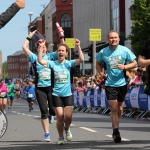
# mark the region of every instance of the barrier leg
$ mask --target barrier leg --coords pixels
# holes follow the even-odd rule
[[[111,109],[107,108],[101,113],[104,114],[109,110]]]
[[[103,109],[101,107],[97,109],[96,113],[98,113]]]
[[[93,107],[91,111],[89,112],[93,113],[94,113],[94,112],[96,109],[96,107]]]
[[[91,109],[92,108],[89,108],[84,112],[88,113]]]
[[[149,111],[145,111],[145,113],[139,118],[143,118],[148,112]]]
[[[86,109],[87,108],[83,108],[80,112],[84,112]]]

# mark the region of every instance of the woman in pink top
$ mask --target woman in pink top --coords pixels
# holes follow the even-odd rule
[[[1,79],[0,82],[0,111],[5,112],[3,113],[7,113],[5,111],[7,100],[7,86],[5,84],[3,79]]]

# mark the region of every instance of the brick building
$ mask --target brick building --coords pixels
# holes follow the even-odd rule
[[[27,57],[22,50],[21,51],[17,51],[12,55],[7,56],[8,73],[8,77],[11,78],[22,78],[22,79],[27,77],[28,75],[28,59]]]
[[[52,15],[52,21],[53,25],[52,23],[53,31],[53,39],[54,49],[56,49],[58,44],[60,43],[60,40],[58,36],[57,29],[55,23],[58,22],[59,22],[61,27],[63,28],[65,36],[65,38],[73,38],[73,11],[72,0],[66,0],[68,1],[63,0],[59,1],[61,0],[56,0],[55,3],[56,10]]]

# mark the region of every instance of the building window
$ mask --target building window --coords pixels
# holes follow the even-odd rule
[[[119,33],[119,1],[117,0],[113,0],[111,1],[111,5],[112,19],[112,29],[118,31]]]
[[[63,14],[61,18],[61,27],[71,27],[71,23],[70,16],[67,14]]]

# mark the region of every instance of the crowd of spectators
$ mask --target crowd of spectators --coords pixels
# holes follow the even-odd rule
[[[104,83],[105,85],[105,80],[100,77],[99,74],[95,74],[97,75],[86,75],[78,77],[73,77],[72,91],[77,90],[79,92],[85,92],[89,90],[95,89],[97,90],[101,90],[101,88],[105,88]],[[146,83],[146,69],[144,68],[139,67],[132,69],[128,70],[125,72],[126,80],[128,87],[136,87],[142,85],[144,86]]]

